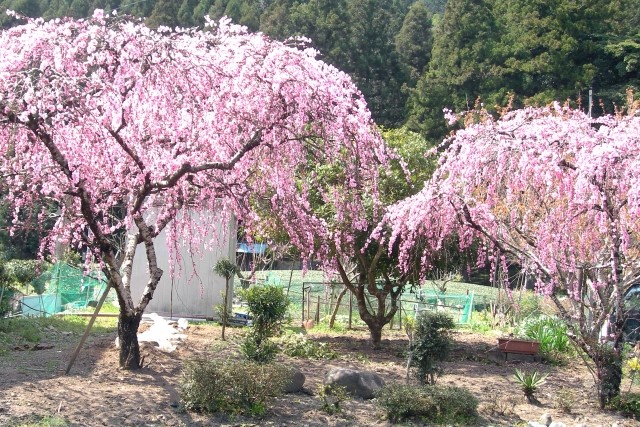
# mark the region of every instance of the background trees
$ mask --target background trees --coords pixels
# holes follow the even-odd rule
[[[544,105],[549,102],[571,100],[574,106],[587,110],[589,89],[594,88],[594,114],[612,113],[615,105],[623,105],[628,85],[638,89],[638,0],[590,0],[577,4],[569,0],[539,1],[398,0],[390,1],[368,0],[199,0],[126,2],[119,0],[95,0],[91,2],[72,0],[0,0],[0,11],[8,8],[33,17],[88,16],[96,8],[147,18],[148,24],[189,27],[203,25],[206,13],[216,20],[224,15],[254,31],[261,31],[278,40],[300,35],[308,36],[325,61],[348,73],[364,94],[376,122],[387,127],[399,127],[405,124],[434,142],[439,142],[449,131],[442,117],[443,107],[458,111],[473,107],[478,99],[492,113],[505,106]],[[0,14],[0,25],[7,27],[18,23],[15,19]]]

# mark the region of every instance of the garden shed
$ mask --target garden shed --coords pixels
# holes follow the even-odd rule
[[[210,226],[210,237],[214,238],[211,247],[200,246],[196,255],[190,255],[186,243],[182,244],[178,243],[178,250],[181,256],[181,262],[175,266],[176,276],[171,278],[169,266],[170,261],[169,248],[166,244],[166,229],[156,240],[156,248],[158,265],[164,272],[152,299],[145,311],[168,317],[205,318],[216,317],[214,306],[222,303],[226,280],[213,272],[214,265],[221,259],[226,258],[235,261],[236,251],[236,232],[235,221],[224,223],[218,221]],[[143,245],[139,245],[135,256],[132,277],[132,294],[135,301],[139,301],[147,282],[147,263]],[[201,215],[196,211],[191,211],[194,221],[205,222],[210,215]],[[233,281],[229,289],[232,293]]]

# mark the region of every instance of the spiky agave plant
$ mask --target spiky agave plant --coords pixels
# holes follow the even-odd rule
[[[537,399],[535,398],[535,394],[540,386],[544,384],[548,375],[549,374],[542,374],[537,371],[529,372],[523,372],[516,368],[514,376],[529,403],[538,403]]]

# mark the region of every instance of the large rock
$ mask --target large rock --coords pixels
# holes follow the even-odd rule
[[[306,378],[304,374],[297,368],[291,366],[290,370],[291,374],[290,379],[285,385],[284,390],[285,393],[297,393],[302,391]]]
[[[324,385],[335,385],[343,387],[352,395],[365,399],[371,399],[375,397],[375,393],[385,384],[384,380],[378,375],[372,372],[341,368],[332,368],[325,376]]]

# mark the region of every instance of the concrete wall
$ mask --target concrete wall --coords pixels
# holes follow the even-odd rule
[[[223,295],[225,288],[225,279],[212,272],[217,261],[223,258],[235,260],[236,242],[236,232],[234,223],[224,224],[218,222],[210,226],[218,237],[218,243],[213,250],[205,251],[200,247],[200,253],[191,258],[186,248],[179,244],[179,250],[182,255],[181,270],[176,265],[176,272],[180,276],[172,278],[169,273],[169,249],[166,244],[166,236],[164,232],[157,238],[155,246],[158,260],[158,265],[164,272],[153,298],[144,313],[155,313],[176,318],[183,317],[216,317],[214,306],[223,302]],[[143,245],[139,245],[135,254],[132,281],[132,295],[137,305],[147,282],[148,272],[146,256]],[[190,213],[195,221],[199,221],[200,215],[194,211]],[[230,285],[230,292],[233,293],[233,280]],[[222,229],[223,225],[227,229],[225,234]]]

